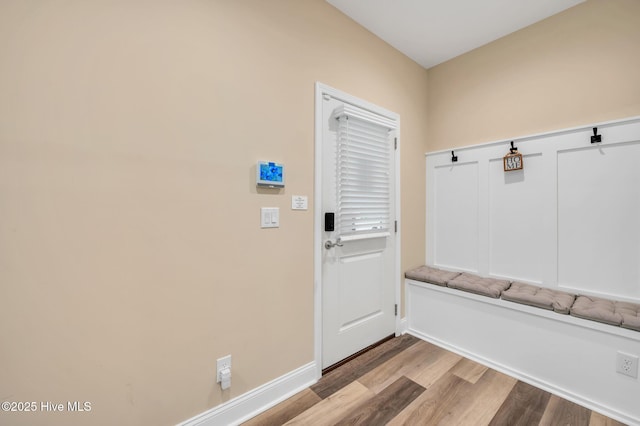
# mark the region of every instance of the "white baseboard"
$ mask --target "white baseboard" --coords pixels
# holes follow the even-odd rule
[[[397,336],[405,334],[408,330],[408,326],[407,317],[405,316],[404,318],[400,319],[398,327],[396,334]]]
[[[204,426],[237,425],[251,418],[281,402],[317,382],[317,370],[315,361],[307,364],[231,400],[182,422],[177,426]]]

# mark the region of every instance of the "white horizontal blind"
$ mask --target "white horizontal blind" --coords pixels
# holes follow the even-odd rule
[[[344,109],[338,117],[337,178],[337,229],[343,239],[352,239],[384,236],[389,234],[390,223],[391,189],[390,172],[392,145],[389,135],[389,127],[374,121],[346,114]]]

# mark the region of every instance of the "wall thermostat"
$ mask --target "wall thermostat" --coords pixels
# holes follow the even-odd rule
[[[256,182],[257,186],[276,187],[285,187],[285,174],[284,165],[279,163],[263,161],[258,161],[256,169]]]

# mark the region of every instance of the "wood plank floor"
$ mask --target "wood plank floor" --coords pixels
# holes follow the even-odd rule
[[[623,424],[467,359],[409,335],[404,335],[390,340],[343,365],[323,376],[318,383],[245,423],[244,426],[307,425],[474,425],[537,425],[612,426]]]

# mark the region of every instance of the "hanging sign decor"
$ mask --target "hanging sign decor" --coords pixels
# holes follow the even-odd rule
[[[510,171],[521,170],[523,169],[523,156],[518,152],[517,147],[514,147],[512,140],[511,145],[510,152],[503,157],[504,172]]]

